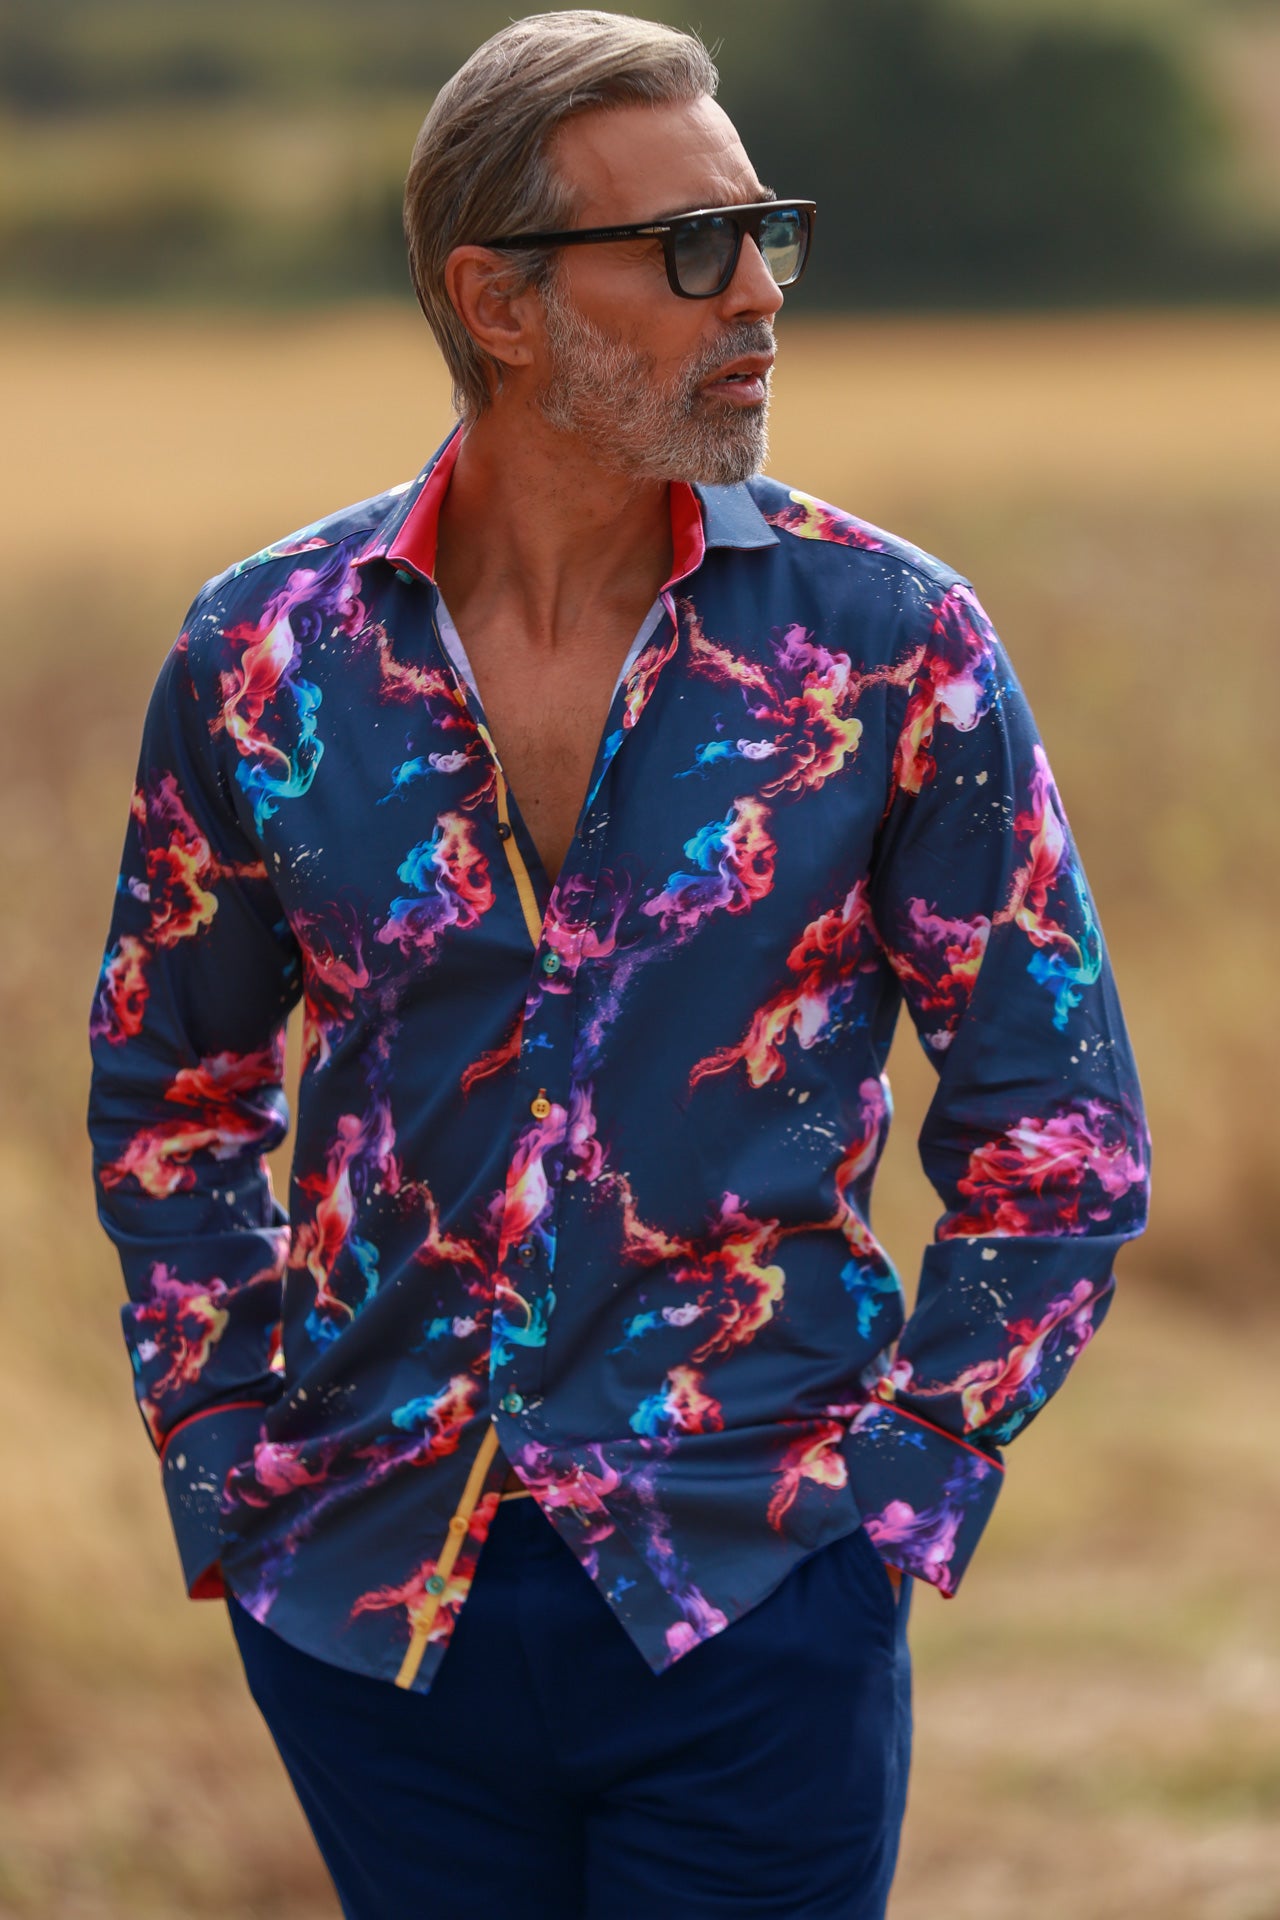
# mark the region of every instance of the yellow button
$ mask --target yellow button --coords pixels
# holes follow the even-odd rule
[[[535,1119],[542,1120],[548,1117],[552,1109],[552,1104],[547,1097],[544,1090],[540,1089],[538,1094],[531,1103],[530,1111]]]
[[[467,1517],[456,1513],[448,1522],[448,1530],[453,1533],[465,1533],[470,1525]]]

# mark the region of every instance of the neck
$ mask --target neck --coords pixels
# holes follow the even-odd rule
[[[635,479],[604,467],[576,437],[553,429],[530,408],[507,408],[500,400],[466,429],[440,516],[436,576],[453,616],[510,608],[531,640],[551,644],[593,607],[650,604],[670,572],[671,556],[669,485],[664,481]]]

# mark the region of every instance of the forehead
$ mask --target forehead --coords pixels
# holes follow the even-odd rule
[[[655,105],[641,103],[583,113],[563,124],[551,144],[550,157],[561,177],[572,190],[578,209],[575,223],[582,226],[635,223],[680,210],[753,201],[762,197],[763,189],[728,115],[708,96],[693,101]]]

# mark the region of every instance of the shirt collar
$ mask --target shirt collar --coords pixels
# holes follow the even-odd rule
[[[699,570],[708,548],[759,548],[777,544],[778,537],[764,517],[746,485],[712,486],[676,481],[670,487],[673,566],[664,593]],[[357,565],[382,557],[394,566],[434,581],[439,516],[462,442],[461,426],[456,426],[413,483],[406,489],[356,558]]]

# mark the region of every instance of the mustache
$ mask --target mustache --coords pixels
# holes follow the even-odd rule
[[[702,349],[687,369],[686,378],[690,390],[734,360],[749,354],[772,354],[777,350],[774,328],[766,321],[740,323],[729,328],[721,338]]]

